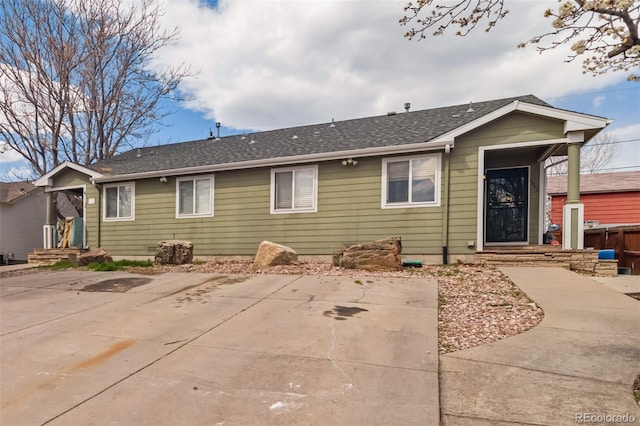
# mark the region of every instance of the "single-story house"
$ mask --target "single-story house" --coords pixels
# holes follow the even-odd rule
[[[88,247],[102,246],[114,256],[153,256],[157,242],[167,239],[192,240],[196,257],[254,256],[260,241],[269,240],[293,247],[303,257],[326,257],[344,244],[401,236],[404,255],[429,261],[472,260],[476,251],[492,245],[527,245],[543,243],[545,190],[544,161],[552,155],[570,155],[570,175],[576,178],[575,161],[581,146],[612,122],[608,119],[555,108],[534,96],[530,95],[440,108],[340,121],[157,146],[140,147],[87,167],[67,162],[56,167],[35,182],[49,194],[59,191],[74,191],[84,198],[84,244]],[[581,226],[579,196],[568,203],[567,212],[574,226]],[[575,235],[567,240],[577,248],[583,241]],[[46,227],[53,223],[49,214]]]
[[[640,224],[640,171],[587,174],[580,176],[580,186],[581,200],[584,205],[584,218],[587,227],[602,225],[627,224]],[[567,175],[557,175],[547,177],[547,193],[551,199],[550,219],[553,224],[563,225],[562,210],[567,198]]]
[[[26,261],[28,253],[35,248],[42,246],[42,227],[45,223],[45,200],[43,189],[25,181],[19,182],[0,182],[0,249],[1,263],[12,263],[18,261]]]

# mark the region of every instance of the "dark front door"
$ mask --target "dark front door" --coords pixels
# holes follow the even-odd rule
[[[528,238],[528,168],[511,168],[505,169],[487,170],[486,175],[485,236],[485,242],[492,243],[527,242]]]

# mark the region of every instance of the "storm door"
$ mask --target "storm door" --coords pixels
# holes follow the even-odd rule
[[[527,243],[528,237],[528,168],[495,169],[486,171],[485,239],[485,243]]]

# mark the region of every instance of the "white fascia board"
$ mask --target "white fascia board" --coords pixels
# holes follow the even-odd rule
[[[41,177],[34,181],[35,186],[53,186],[53,177],[61,171],[67,168],[72,169],[89,176],[92,180],[104,176],[100,173],[95,171],[74,163],[67,161],[65,161]]]
[[[504,116],[514,111],[519,111],[556,119],[565,121],[564,132],[594,129],[601,129],[610,124],[613,120],[554,108],[540,105],[532,104],[517,100],[477,119],[442,135],[432,142],[450,143],[458,137],[492,121]]]
[[[429,141],[420,143],[403,145],[379,147],[326,153],[274,158],[230,163],[171,169],[160,170],[112,176],[104,175],[91,180],[95,183],[114,182],[118,181],[133,180],[166,176],[174,176],[187,175],[263,167],[279,166],[293,164],[302,164],[322,161],[341,160],[347,158],[358,158],[419,152],[445,149],[445,143]],[[452,141],[447,144],[453,145]]]
[[[565,121],[564,132],[566,134],[573,131],[579,131],[597,129],[602,129],[612,123],[612,120],[600,117],[543,106],[525,103],[521,103],[517,110],[556,119]]]

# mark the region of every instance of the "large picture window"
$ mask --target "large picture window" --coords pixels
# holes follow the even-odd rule
[[[271,213],[292,213],[317,212],[317,166],[306,167],[279,169],[272,170],[271,177]]]
[[[383,159],[382,208],[431,206],[439,205],[440,179],[440,154],[435,154],[420,156]]]
[[[109,184],[104,186],[103,199],[104,197],[104,221],[130,220],[134,220],[135,200],[135,186],[133,182],[127,183]]]
[[[213,216],[213,176],[204,176],[206,177],[188,178],[179,178],[176,183],[177,187],[176,192],[176,209],[178,218],[208,216]]]

